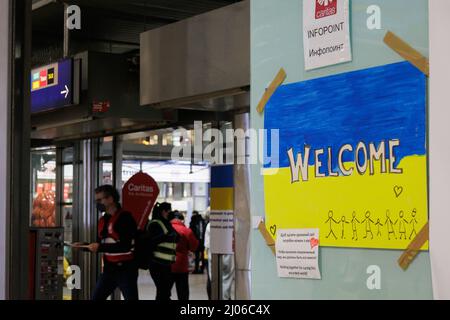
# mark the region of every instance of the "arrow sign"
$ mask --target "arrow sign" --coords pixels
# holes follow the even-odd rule
[[[31,77],[32,81],[31,90],[31,112],[34,113],[61,108],[74,104],[73,90],[78,88],[78,83],[74,88],[73,75],[73,60],[69,58],[61,61],[37,68],[31,71]],[[41,73],[47,75],[47,81],[40,82]]]
[[[61,91],[62,96],[64,93],[65,97],[66,100],[69,93],[69,89],[67,85],[65,85],[65,90],[63,91]]]

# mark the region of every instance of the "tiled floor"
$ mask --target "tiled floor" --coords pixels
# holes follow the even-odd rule
[[[207,277],[206,271],[204,274],[189,274],[190,296],[190,300],[207,300],[208,298],[206,289]],[[140,300],[155,300],[156,294],[156,288],[152,279],[148,271],[139,270],[138,287]],[[64,300],[71,300],[71,292],[64,288]],[[176,300],[177,298],[176,290],[174,285],[172,292],[172,300]]]
[[[198,275],[196,274],[189,274],[190,296],[190,300],[207,300],[208,298],[206,289],[207,277],[206,273]],[[152,279],[148,271],[140,270],[139,273],[138,285],[139,291],[139,296],[140,300],[154,300],[156,295],[156,288]],[[175,286],[174,285],[172,292],[172,300],[176,300],[177,298]]]

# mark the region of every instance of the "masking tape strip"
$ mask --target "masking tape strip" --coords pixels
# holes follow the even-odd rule
[[[257,106],[257,110],[260,114],[263,113],[265,107],[267,103],[280,85],[283,83],[286,78],[286,73],[282,67],[280,70],[269,86],[266,90],[258,105]]]
[[[388,31],[385,36],[383,41],[393,50],[397,52],[398,54],[411,63],[423,73],[427,76],[429,76],[429,60],[399,37],[390,31]],[[398,260],[398,263],[401,268],[406,271],[412,262],[418,254],[423,246],[429,239],[429,224],[427,223],[421,230],[407,248]]]
[[[267,245],[272,251],[274,255],[276,254],[275,247],[275,241],[271,236],[267,230],[263,221],[261,221],[258,227],[259,230],[265,241]]]
[[[416,236],[412,242],[409,245],[405,252],[401,256],[398,261],[398,263],[402,269],[406,271],[412,262],[418,254],[423,246],[429,239],[429,223],[427,223]]]
[[[429,60],[416,50],[392,32],[388,31],[385,36],[383,41],[392,49],[405,59],[411,63],[422,72],[427,76],[429,76]]]

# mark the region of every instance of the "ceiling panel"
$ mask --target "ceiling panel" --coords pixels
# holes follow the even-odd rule
[[[68,1],[62,0],[33,0],[33,6],[38,9],[33,10],[33,65],[44,64],[62,56],[63,47],[64,11],[63,3],[74,4],[80,6],[82,19],[82,29],[70,32],[71,53],[88,50],[117,53],[129,53],[138,52],[139,46],[139,37],[140,33],[172,23],[238,2],[234,0],[72,0]]]

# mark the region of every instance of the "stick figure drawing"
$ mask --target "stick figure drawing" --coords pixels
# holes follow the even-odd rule
[[[358,241],[357,230],[357,223],[360,224],[360,222],[356,217],[356,212],[354,211],[352,215],[352,220],[351,220],[353,236],[352,234],[352,240]]]
[[[396,236],[394,229],[394,225],[396,225],[397,221],[393,222],[390,217],[390,212],[388,209],[386,212],[386,218],[385,225],[387,226],[388,234],[388,240],[391,240],[390,237],[391,234],[393,234],[395,239],[397,239]]]
[[[398,239],[402,239],[402,235],[406,240],[406,226],[408,223],[408,222],[404,217],[404,212],[402,211],[400,211],[399,216],[399,230],[400,238]]]
[[[383,224],[381,224],[380,220],[378,217],[377,222],[375,225],[379,228],[377,228],[377,236],[381,236],[381,226],[382,228]]]
[[[334,212],[330,210],[328,214],[328,220],[324,223],[329,223],[330,225],[330,231],[326,238],[329,238],[330,235],[334,235],[333,236],[337,241],[337,238],[333,231],[333,228],[332,223],[339,224],[339,222],[334,219],[333,216]]]
[[[410,224],[412,227],[412,229],[409,239],[411,239],[414,232],[414,235],[417,235],[417,233],[415,229],[416,225],[417,223],[418,225],[418,222],[416,218],[417,211],[415,210],[417,209],[413,209],[412,214],[412,220],[411,218]]]
[[[373,223],[375,222],[370,219],[370,211],[367,211],[365,215],[365,219],[361,222],[364,223],[365,223],[365,229],[366,233],[364,237],[362,238],[366,239],[367,238],[369,233],[371,234],[371,239],[373,239],[373,234],[371,230],[371,224],[375,224]]]
[[[345,224],[349,224],[351,222],[346,221],[346,217],[344,216],[342,216],[340,223],[342,226],[342,228],[341,239],[345,239]]]

